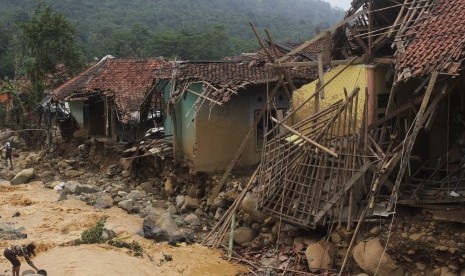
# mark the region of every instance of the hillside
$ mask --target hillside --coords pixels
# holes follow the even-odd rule
[[[164,56],[188,59],[212,59],[257,49],[256,40],[249,26],[249,21],[253,21],[261,30],[268,28],[276,40],[285,41],[302,41],[312,37],[316,26],[323,28],[342,18],[343,10],[333,8],[326,2],[319,0],[200,0],[193,1],[177,0],[135,0],[131,1],[115,0],[45,0],[44,3],[50,4],[76,26],[80,45],[87,58],[100,57],[110,53],[118,57],[129,57]],[[0,25],[4,31],[8,23],[25,21],[32,13],[38,1],[34,0],[0,0]],[[200,53],[203,49],[205,53]]]

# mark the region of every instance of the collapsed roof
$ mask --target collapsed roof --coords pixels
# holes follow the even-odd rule
[[[121,118],[126,120],[134,116],[130,114],[140,112],[140,106],[145,96],[153,86],[153,78],[155,70],[160,68],[167,63],[160,59],[133,60],[123,59],[115,59],[111,57],[106,57],[77,76],[71,79],[53,91],[52,96],[55,101],[65,101],[82,100],[94,96],[106,96],[114,98],[115,106]]]

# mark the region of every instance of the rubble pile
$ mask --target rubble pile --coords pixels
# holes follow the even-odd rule
[[[168,242],[173,245],[183,242],[192,243],[201,242],[244,189],[250,175],[233,175],[209,206],[207,198],[222,175],[190,174],[187,165],[178,164],[171,158],[161,158],[152,155],[127,161],[126,156],[133,156],[137,151],[118,150],[116,154],[98,144],[90,143],[87,156],[80,155],[78,145],[73,145],[66,148],[42,150],[35,152],[19,147],[14,150],[14,168],[5,167],[2,162],[0,173],[1,185],[7,186],[20,176],[28,176],[20,183],[41,180],[44,186],[57,191],[57,200],[75,199],[84,201],[97,209],[117,207],[144,219],[139,234],[145,238]],[[404,211],[400,207],[393,224],[390,218],[381,218],[375,222],[369,221],[364,224],[360,238],[354,245],[347,269],[354,275],[365,273],[369,275],[459,275],[465,264],[465,231],[461,224],[441,221],[427,211]],[[320,229],[308,231],[289,225],[258,210],[256,193],[252,190],[247,192],[238,209],[233,232],[234,251],[233,258],[254,266],[255,270],[264,275],[277,275],[287,271],[298,271],[336,275],[350,244],[353,232],[342,228]],[[0,229],[0,235],[14,235],[21,239],[21,230],[8,225]],[[222,239],[222,245],[227,248],[230,234]],[[137,172],[145,170],[143,166],[150,167],[151,174]]]

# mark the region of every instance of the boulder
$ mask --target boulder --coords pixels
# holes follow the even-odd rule
[[[140,187],[147,193],[153,193],[154,191],[154,189],[152,183],[148,182],[144,182],[140,184]]]
[[[95,201],[94,207],[100,209],[109,208],[113,206],[113,200],[111,196],[107,194],[105,194],[97,198],[96,203]]]
[[[353,256],[358,265],[362,268],[365,273],[372,275],[376,273],[378,275],[401,276],[403,275],[403,270],[394,264],[392,259],[387,252],[384,251],[384,248],[380,242],[379,239],[375,238],[368,241],[363,241],[356,245],[353,251]]]
[[[157,241],[168,241],[174,238],[179,229],[178,228],[175,222],[170,214],[166,212],[160,215],[155,212],[150,214],[144,219],[143,224],[143,232],[145,238],[153,239]]]
[[[10,181],[5,180],[1,179],[0,180],[0,186],[10,186],[10,184],[11,186]]]
[[[18,173],[10,182],[13,185],[28,183],[30,180],[34,178],[35,174],[34,168],[28,168],[30,169],[25,169]]]
[[[64,193],[68,195],[69,194],[74,194],[76,193],[76,189],[79,184],[80,186],[80,183],[76,181],[69,181],[65,183],[64,192]]]
[[[84,193],[89,194],[95,192],[94,186],[93,188],[92,186],[85,184],[87,185],[80,184],[76,186],[75,194],[82,194]]]
[[[241,203],[241,208],[250,215],[251,218],[256,222],[260,223],[264,223],[264,222],[267,217],[266,215],[257,209],[257,204],[258,198],[256,194],[251,192],[247,192],[246,196],[244,198]]]
[[[332,244],[324,241],[318,241],[320,242],[313,243],[308,246],[305,252],[308,264],[310,271],[314,273],[322,269],[326,270],[331,269],[334,252],[334,248]]]
[[[148,194],[144,191],[137,190],[133,190],[125,197],[128,199],[135,201],[145,198],[147,195]]]
[[[234,230],[233,237],[234,243],[238,245],[241,245],[245,243],[250,242],[255,239],[256,235],[254,230],[248,227],[244,226],[242,227],[237,228],[239,229]]]
[[[131,200],[123,200],[118,203],[118,207],[122,209],[128,211],[126,212],[130,212],[134,205],[133,201]]]
[[[201,224],[200,220],[197,215],[193,214],[190,214],[184,218],[184,222],[192,226],[199,226]]]
[[[194,198],[189,196],[185,196],[184,201],[184,203],[181,209],[183,211],[190,210],[194,210],[200,207],[200,205],[197,198]]]
[[[181,208],[183,206],[185,198],[183,195],[180,195],[176,196],[176,206],[177,208]]]

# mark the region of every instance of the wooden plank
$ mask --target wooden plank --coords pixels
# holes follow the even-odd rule
[[[365,164],[361,167],[359,171],[354,174],[344,185],[343,189],[342,189],[335,193],[333,197],[327,202],[319,213],[315,216],[314,223],[317,223],[338,201],[360,178],[364,176],[366,172],[371,165],[371,162],[365,162]]]
[[[306,61],[304,62],[285,62],[277,64],[277,63],[273,64],[269,63],[265,64],[265,69],[277,68],[282,67],[318,67],[318,62],[316,61]],[[379,58],[374,58],[374,64],[382,64],[391,65],[395,62],[395,58],[386,57],[383,57]],[[352,61],[351,59],[348,59],[344,60],[333,60],[327,62],[331,66],[344,65]],[[353,65],[362,64],[364,63],[364,59],[362,58],[356,58],[352,63]]]
[[[283,62],[292,56],[296,54],[307,47],[313,43],[326,36],[326,32],[331,32],[346,24],[352,20],[353,19],[363,14],[367,11],[365,8],[346,18],[340,22],[336,24],[322,32],[321,33],[310,40],[305,42],[288,53],[284,56],[278,59],[277,62]]]
[[[296,130],[288,126],[283,123],[272,117],[271,116],[271,120],[276,123],[282,126],[288,130],[289,131],[297,135],[304,140],[311,144],[336,158],[338,158],[338,154],[325,147],[318,143],[310,139],[302,134]]]
[[[410,155],[414,145],[418,133],[422,126],[424,119],[424,113],[426,109],[433,90],[435,86],[438,76],[438,72],[433,72],[422,102],[419,110],[417,116],[411,135],[405,138],[405,148],[403,153],[401,162],[398,174],[396,179],[388,206],[387,210],[392,211],[394,205],[397,200],[397,196],[400,185],[406,169],[409,162]]]

